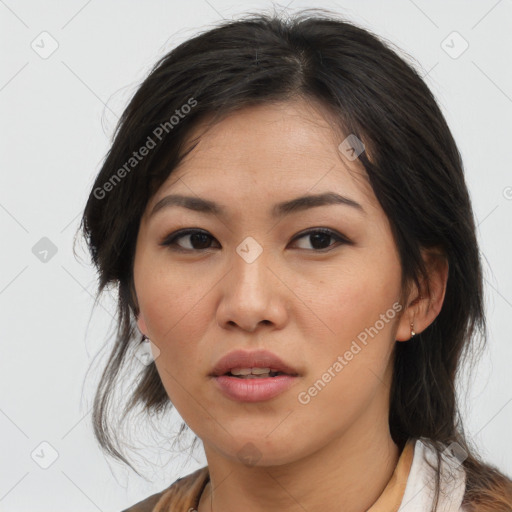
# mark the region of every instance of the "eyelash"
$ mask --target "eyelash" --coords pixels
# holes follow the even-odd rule
[[[210,235],[206,231],[197,229],[186,229],[184,230],[179,230],[165,237],[159,245],[167,247],[171,250],[178,252],[203,252],[211,249],[211,247],[203,249],[185,249],[177,246],[177,240],[189,235],[202,234],[214,239],[214,237]],[[309,235],[320,233],[336,239],[343,244],[353,245],[353,243],[346,237],[330,229],[324,228],[315,228],[299,234],[291,241],[293,242]],[[332,250],[333,244],[328,247],[323,249],[303,249],[305,250],[320,253],[327,252]]]

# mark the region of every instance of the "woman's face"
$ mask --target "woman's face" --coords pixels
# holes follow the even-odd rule
[[[381,427],[387,429],[393,351],[398,329],[405,338],[410,328],[405,314],[400,320],[401,267],[388,221],[365,178],[362,166],[318,110],[302,101],[246,108],[231,115],[208,132],[151,199],[141,221],[134,263],[134,281],[140,312],[137,325],[161,351],[154,362],[170,399],[190,428],[201,438],[206,449],[232,460],[252,460],[269,465],[283,464],[304,457],[343,438],[362,439]],[[294,370],[295,376],[246,379],[210,375],[220,358],[235,350],[250,352],[260,349],[271,351]],[[188,196],[199,207],[201,199],[218,205],[216,212],[159,201],[170,195]],[[322,194],[337,194],[350,200],[343,202],[313,201],[280,208],[275,205]],[[285,383],[277,396],[260,391],[273,378]],[[171,242],[173,232],[198,229],[199,234],[185,233]],[[237,396],[225,392],[219,381],[224,380]],[[280,386],[271,381],[270,390]],[[243,394],[250,387],[255,394]]]

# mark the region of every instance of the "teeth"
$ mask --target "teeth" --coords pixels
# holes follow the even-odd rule
[[[270,374],[266,374],[256,375],[250,374],[248,375],[243,375],[235,376],[236,378],[241,379],[255,379],[266,378],[270,376]]]
[[[249,375],[251,374],[256,375],[260,375],[270,373],[271,369],[269,368],[236,368],[231,370],[232,375]]]

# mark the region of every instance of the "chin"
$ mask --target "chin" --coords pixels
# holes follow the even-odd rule
[[[242,439],[238,438],[228,446],[228,450],[223,450],[228,457],[248,467],[257,467],[274,466],[286,464],[295,460],[298,454],[294,454],[293,449],[297,447],[297,439],[292,436],[285,437],[277,435],[271,439],[273,427],[265,430],[262,434],[257,433],[253,436],[244,435]],[[293,441],[293,445],[288,445],[287,441]]]

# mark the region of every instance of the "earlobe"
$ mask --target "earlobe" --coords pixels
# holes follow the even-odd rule
[[[408,305],[400,319],[397,331],[395,337],[396,341],[409,341],[415,336],[423,331],[435,320],[442,308],[446,291],[449,269],[448,261],[444,254],[438,251],[428,251],[425,260],[429,274],[428,285],[422,282],[422,289],[420,294],[415,286],[409,296]]]
[[[401,316],[395,336],[395,340],[401,342],[409,341],[411,339],[420,331],[418,320],[419,314],[418,315],[419,307],[417,304],[424,300],[422,296],[417,296],[414,300],[410,301],[409,305]]]

